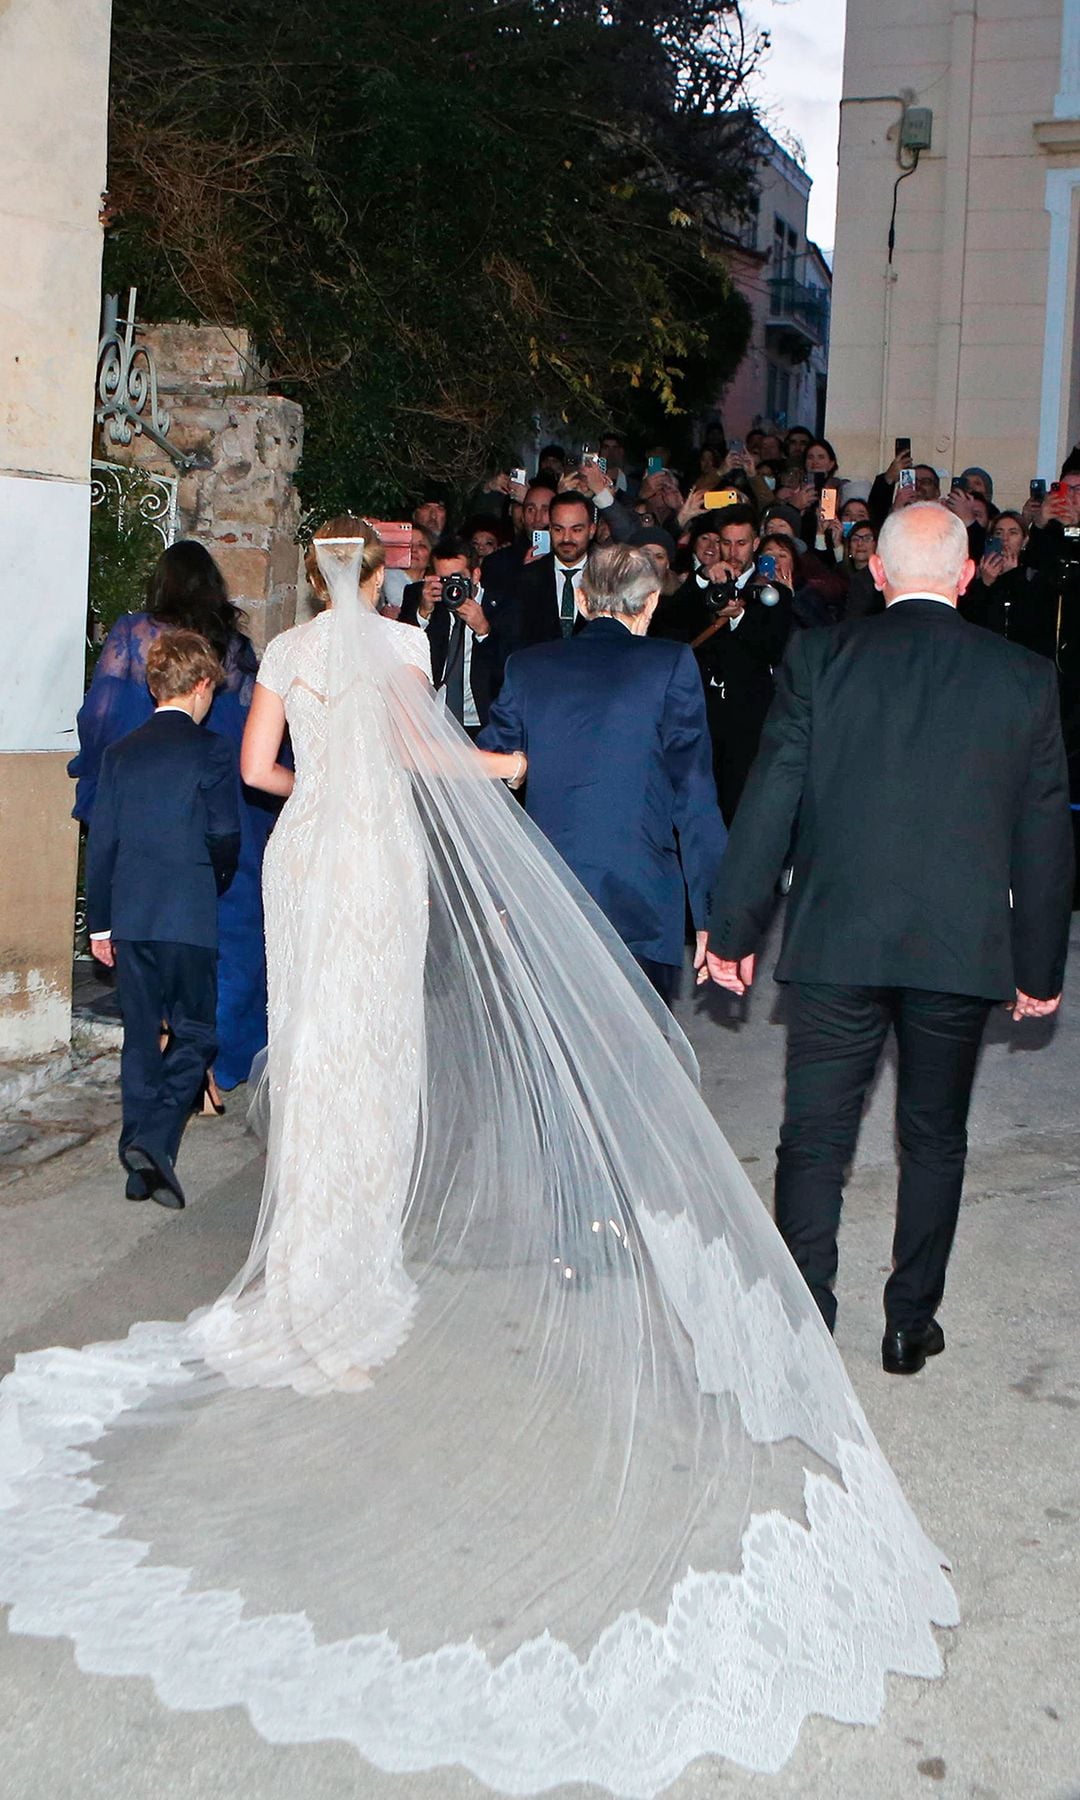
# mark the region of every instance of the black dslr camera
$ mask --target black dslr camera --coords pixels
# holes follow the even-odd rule
[[[703,598],[706,606],[710,612],[717,614],[738,597],[738,590],[734,579],[730,578],[720,582],[710,582],[704,592]]]
[[[440,601],[452,610],[457,611],[461,606],[474,597],[473,582],[469,576],[459,573],[440,576]]]

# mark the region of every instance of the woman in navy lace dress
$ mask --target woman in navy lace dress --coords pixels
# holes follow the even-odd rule
[[[197,630],[210,641],[225,669],[226,681],[215,697],[205,726],[240,745],[259,663],[250,640],[240,628],[244,617],[229,599],[224,580],[211,555],[201,543],[185,539],[164,550],[150,579],[147,610],[122,616],[113,627],[99,657],[89,690],[78,716],[79,751],[67,770],[77,781],[74,817],[90,823],[102,756],[108,746],[143,723],[155,707],[144,677],[146,650],[163,628],[178,627]],[[261,858],[280,803],[241,785],[242,846],[238,874],[219,903],[218,1054],[213,1075],[219,1088],[230,1088],[247,1079],[253,1058],[266,1044],[266,987],[261,890]]]

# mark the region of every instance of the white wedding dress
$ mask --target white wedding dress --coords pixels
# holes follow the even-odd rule
[[[689,1049],[597,912],[430,694],[424,638],[357,605],[355,564],[331,570],[334,611],[272,644],[259,679],[284,697],[299,775],[268,855],[266,889],[271,1008],[268,1151],[263,1202],[250,1259],[223,1297],[187,1321],[136,1325],[122,1342],[25,1354],[0,1389],[0,1592],[16,1632],[70,1636],[84,1670],[152,1677],[162,1703],[181,1710],[242,1704],[262,1735],[283,1744],[341,1737],[387,1771],[461,1763],[495,1790],[523,1794],[578,1780],[627,1796],[654,1796],[696,1757],[711,1753],[763,1772],[782,1765],[810,1713],[861,1723],[880,1717],[887,1673],[940,1674],[933,1626],[956,1623],[953,1590],[869,1430],[834,1347],[764,1209],[695,1089]]]

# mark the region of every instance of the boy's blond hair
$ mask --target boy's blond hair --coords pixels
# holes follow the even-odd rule
[[[224,681],[224,671],[208,640],[190,629],[163,630],[150,646],[146,656],[146,674],[149,691],[159,705],[186,697],[204,680],[210,680],[216,688]]]

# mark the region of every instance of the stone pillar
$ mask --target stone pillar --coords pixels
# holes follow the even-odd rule
[[[181,534],[202,539],[220,564],[233,600],[247,612],[252,637],[259,648],[295,620],[299,554],[296,538],[301,506],[292,479],[302,448],[303,414],[297,403],[265,392],[265,375],[257,361],[246,330],[169,324],[140,327],[139,340],[155,360],[160,404],[171,414],[170,444],[197,457],[201,466],[181,475],[178,496]],[[137,436],[127,448],[102,444],[102,456],[164,473],[176,472],[166,455],[148,439]]]
[[[74,720],[83,689],[93,397],[100,308],[101,229],[97,217],[105,181],[110,0],[0,0],[0,371],[4,400],[0,413],[0,737],[0,1061],[45,1054],[69,1041],[76,842],[65,763],[74,750]]]

